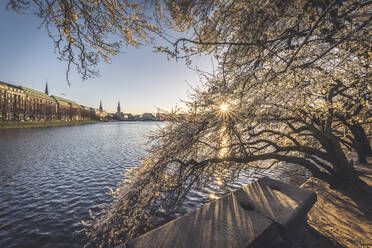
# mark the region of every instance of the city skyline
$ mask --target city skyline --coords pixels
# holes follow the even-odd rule
[[[138,114],[148,112],[157,113],[157,108],[169,110],[176,106],[182,106],[181,100],[186,100],[189,86],[197,86],[199,81],[199,74],[187,68],[183,61],[168,60],[166,56],[162,54],[154,53],[152,47],[124,48],[120,55],[113,57],[111,64],[100,62],[99,68],[101,76],[83,81],[77,71],[71,70],[71,87],[67,84],[65,74],[67,67],[66,63],[58,60],[54,51],[53,42],[48,36],[45,29],[38,29],[41,19],[31,15],[21,15],[5,10],[4,2],[0,7],[0,32],[4,35],[0,36],[0,51],[5,60],[0,61],[0,80],[15,85],[23,85],[43,92],[45,88],[45,83],[48,82],[49,92],[55,95],[67,98],[87,106],[98,108],[100,99],[106,112],[116,112],[117,102],[121,103],[123,112]],[[194,58],[194,63],[203,70],[210,70],[210,58]]]
[[[129,112],[125,112],[121,111],[120,102],[119,100],[117,103],[117,108],[114,112],[114,110],[107,111],[109,110],[103,107],[103,103],[101,99],[99,102],[99,107],[82,105],[82,104],[76,102],[66,98],[55,96],[53,94],[49,94],[48,82],[46,82],[44,92],[42,90],[38,90],[29,88],[22,85],[16,85],[5,82],[0,81],[0,86],[3,85],[10,87],[11,89],[20,90],[26,90],[27,91],[36,93],[38,95],[42,95],[47,96],[53,98],[57,98],[71,102],[75,103],[80,106],[88,108],[92,108],[100,111],[101,112],[112,114],[122,113],[123,114],[133,114]],[[141,113],[137,113],[133,115],[140,115],[149,113],[154,114],[154,112],[145,112]],[[162,112],[157,109],[157,113]]]

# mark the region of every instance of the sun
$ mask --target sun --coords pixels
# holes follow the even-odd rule
[[[228,105],[224,103],[225,104],[221,104],[220,107],[221,112],[227,112],[228,108]]]
[[[225,120],[225,121],[231,118],[235,115],[232,106],[225,102],[224,103],[220,103],[220,105],[216,105],[216,114],[219,120],[220,119]]]

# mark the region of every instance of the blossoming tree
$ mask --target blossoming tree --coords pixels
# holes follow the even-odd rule
[[[33,4],[39,8],[38,14],[43,20],[53,38],[60,56],[71,64],[75,64],[84,78],[94,74],[90,67],[97,65],[99,56],[106,60],[119,51],[122,43],[106,41],[106,35],[117,35],[125,45],[139,45],[153,35],[159,35],[170,42],[168,47],[154,45],[158,51],[175,58],[186,58],[188,62],[196,54],[212,54],[218,62],[218,68],[213,75],[205,73],[202,86],[194,91],[183,114],[169,113],[166,127],[159,130],[149,138],[152,146],[140,167],[127,172],[125,182],[113,194],[115,199],[111,206],[99,217],[87,222],[87,234],[92,238],[87,245],[106,247],[124,242],[148,230],[174,211],[194,186],[206,184],[222,175],[226,183],[234,179],[239,172],[253,168],[268,168],[284,162],[304,167],[314,176],[332,183],[345,183],[358,180],[352,164],[347,157],[347,151],[356,151],[362,163],[372,153],[365,129],[371,122],[371,36],[372,2],[365,0],[319,0],[297,1],[251,0],[159,1],[100,1],[56,0],[44,1],[32,0]],[[18,12],[28,5],[23,0],[11,0],[8,6]],[[180,36],[172,39],[167,34],[168,30],[180,32]]]

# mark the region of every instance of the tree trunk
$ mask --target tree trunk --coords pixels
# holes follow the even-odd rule
[[[360,124],[355,124],[349,127],[354,137],[353,144],[356,151],[358,155],[358,159],[360,163],[367,163],[366,157],[368,156],[372,156],[372,150],[370,145],[369,140],[363,128]]]
[[[339,142],[335,139],[331,137],[330,139],[329,137],[327,144],[325,148],[328,154],[331,158],[333,167],[335,172],[333,176],[339,179],[351,179],[355,177],[355,172],[352,163],[349,162]]]

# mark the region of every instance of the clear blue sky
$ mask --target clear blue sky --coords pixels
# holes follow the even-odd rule
[[[177,62],[173,60],[168,61],[165,55],[153,53],[151,47],[131,48],[123,48],[123,53],[113,58],[111,64],[101,63],[99,67],[101,77],[82,81],[80,75],[73,71],[70,78],[73,85],[69,87],[65,79],[66,63],[58,60],[54,50],[53,42],[48,36],[45,29],[38,29],[41,20],[35,16],[29,15],[21,15],[5,10],[5,2],[0,2],[0,81],[26,86],[37,90],[44,91],[46,81],[48,81],[50,94],[67,98],[83,105],[98,108],[100,99],[102,100],[104,109],[110,112],[116,111],[117,101],[120,100],[123,112],[130,113],[156,112],[156,107],[169,110],[176,105],[180,106],[180,99],[187,99],[188,84],[196,86],[199,80],[197,73],[187,68],[182,61]],[[210,70],[210,58],[196,58],[192,61],[200,68],[204,70]]]

